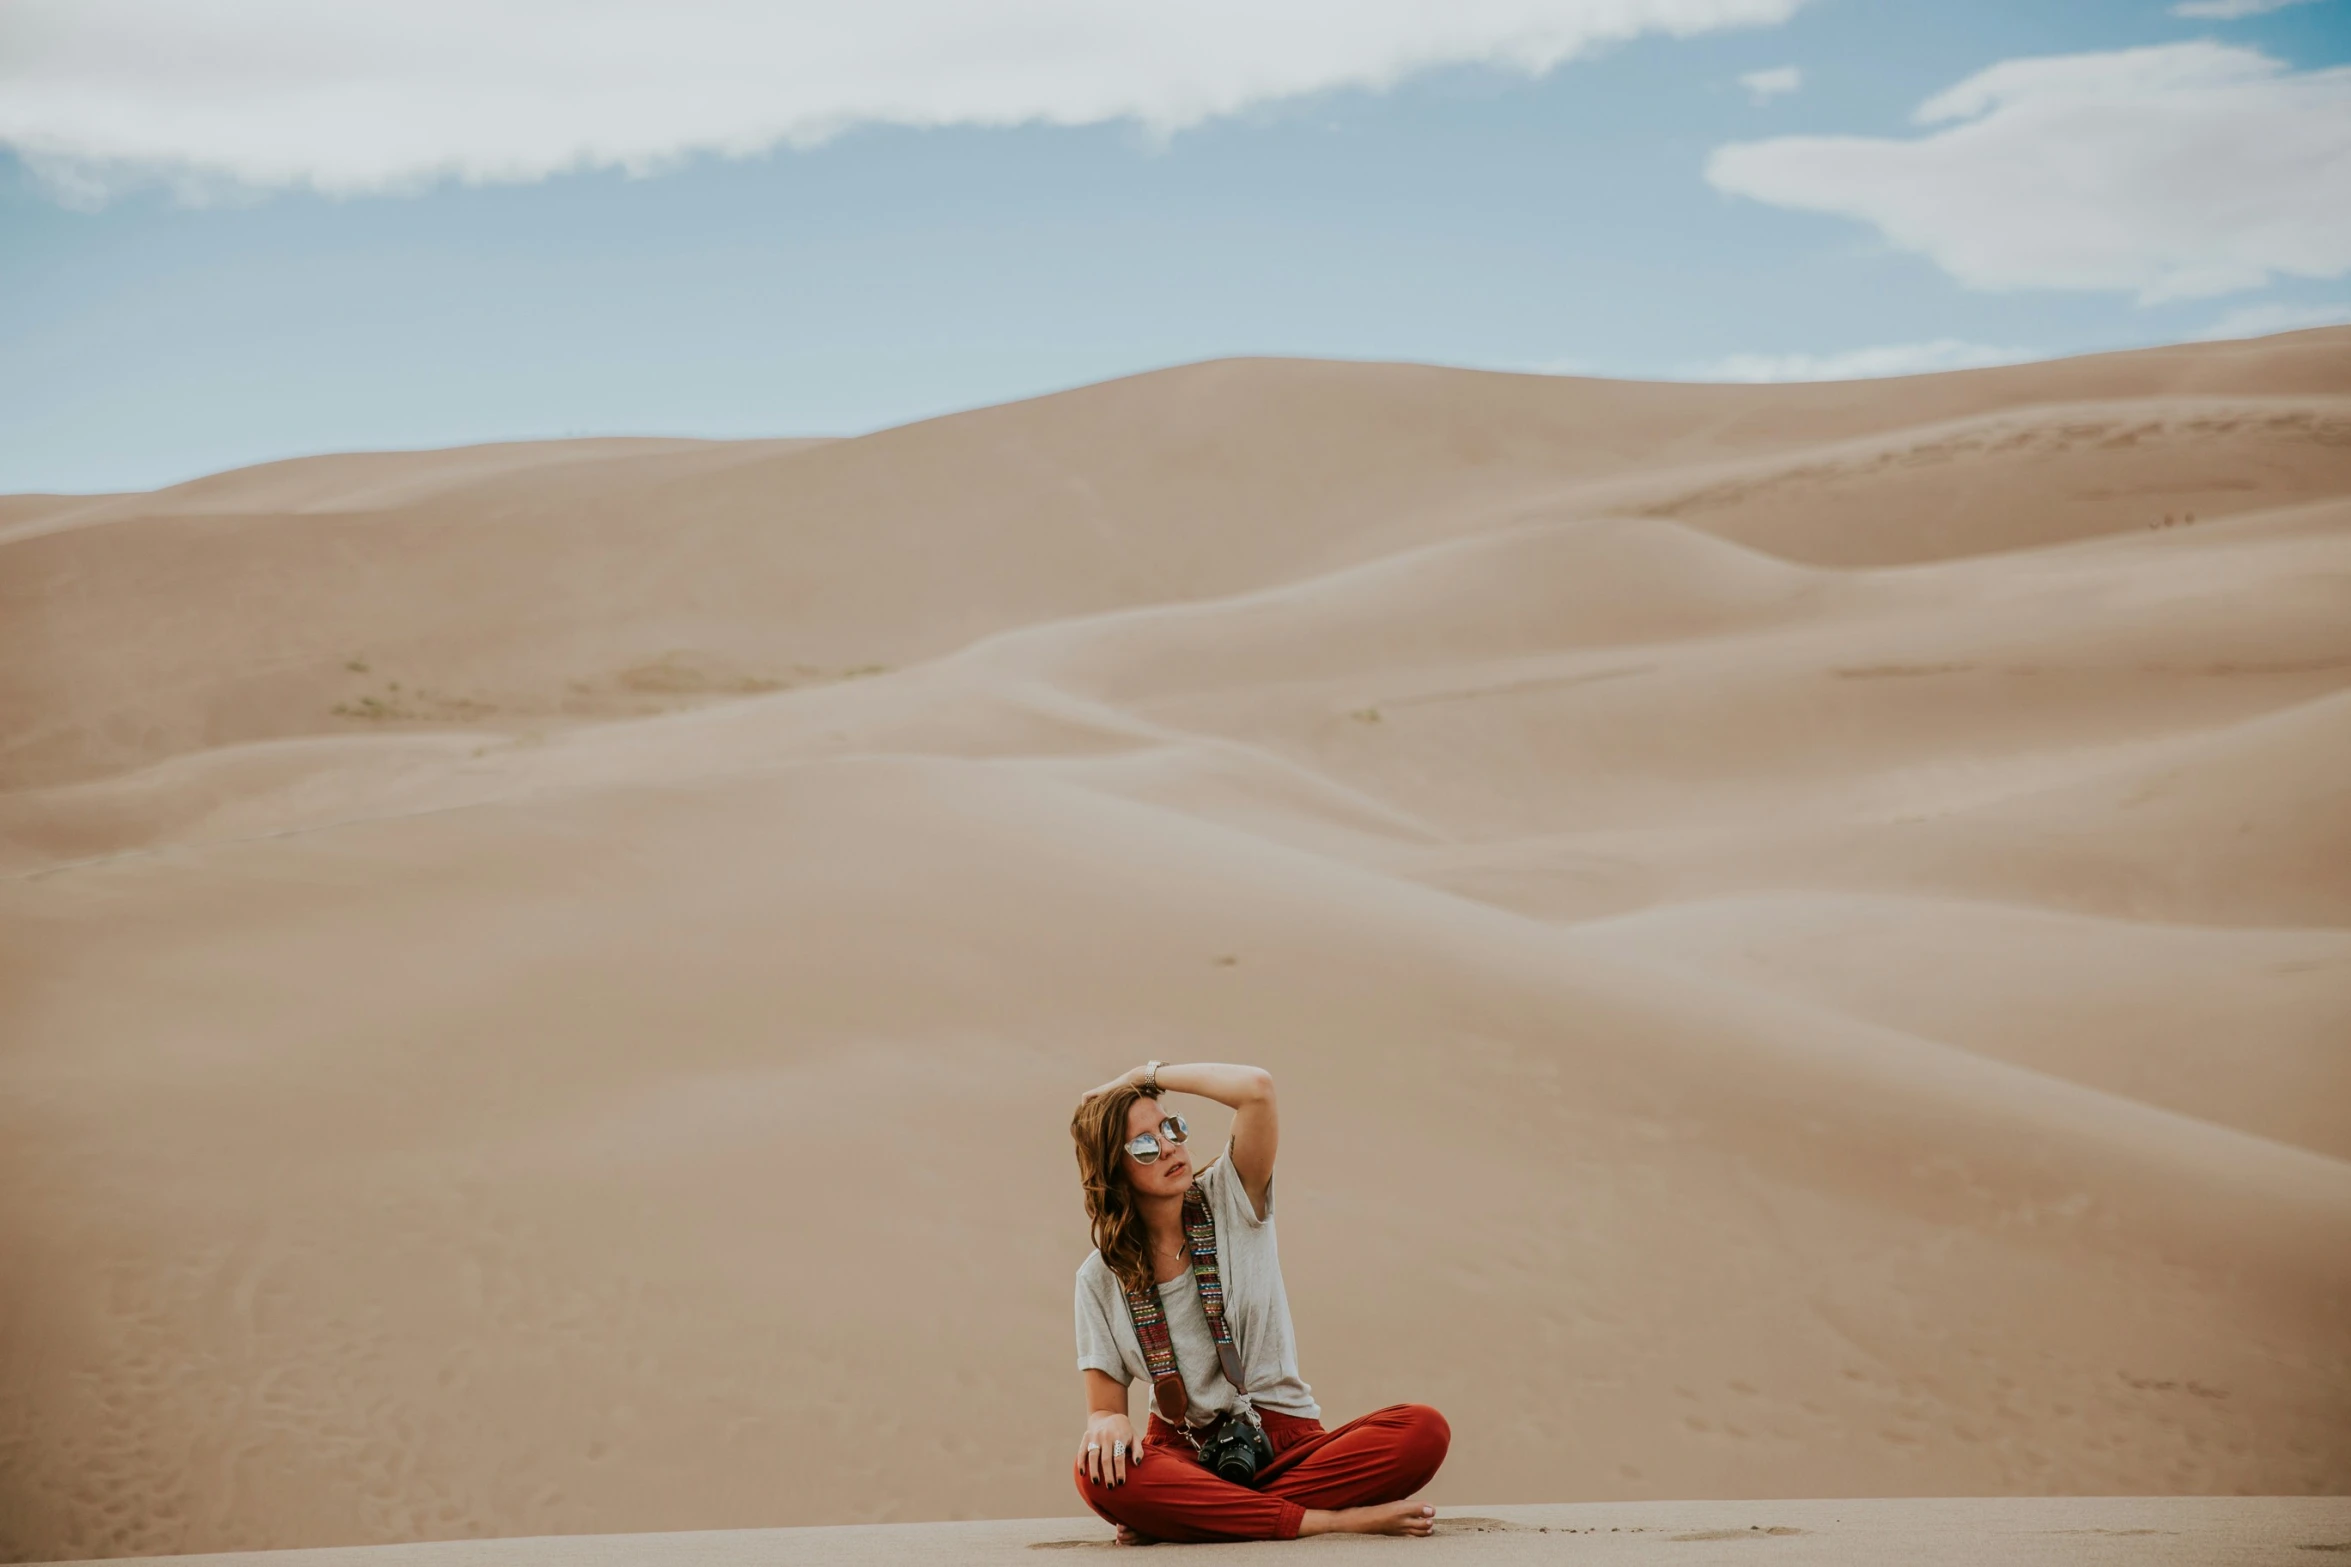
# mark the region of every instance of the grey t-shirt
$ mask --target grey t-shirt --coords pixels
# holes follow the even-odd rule
[[[1262,1221],[1255,1212],[1241,1180],[1230,1168],[1229,1147],[1194,1179],[1205,1194],[1216,1226],[1218,1269],[1224,1288],[1227,1314],[1252,1406],[1307,1418],[1321,1417],[1309,1386],[1299,1378],[1291,1320],[1279,1263],[1270,1182]],[[1077,1271],[1075,1302],[1078,1367],[1103,1371],[1124,1385],[1140,1380],[1147,1392],[1152,1384],[1120,1284],[1097,1251]],[[1223,1374],[1194,1279],[1188,1271],[1158,1288],[1177,1363],[1188,1395],[1190,1424],[1205,1424],[1236,1403],[1234,1391]]]

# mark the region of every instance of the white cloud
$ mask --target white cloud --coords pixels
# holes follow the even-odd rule
[[[2318,327],[2351,324],[2351,300],[2311,305],[2272,303],[2241,307],[2228,311],[2198,336],[2205,340],[2247,338]]]
[[[1965,285],[1989,290],[2037,287],[2135,292],[2143,303],[2257,288],[2278,275],[2333,279],[2351,268],[2351,67],[2296,73],[2255,50],[2197,41],[2111,53],[2009,60],[1983,71],[1919,106],[1918,123],[1949,127],[1920,138],[1790,137],[1720,147],[1709,161],[1706,178],[1720,190],[1780,206],[1850,217],[1873,225],[1897,248],[1924,254]]]
[[[1738,78],[1740,84],[1749,90],[1751,101],[1759,106],[1776,96],[1795,92],[1800,89],[1802,82],[1801,70],[1793,65],[1745,73]]]
[[[1011,126],[1132,120],[1163,134],[1284,97],[1340,88],[1383,88],[1424,67],[1478,62],[1537,75],[1598,44],[1648,33],[1679,35],[1785,21],[1805,0],[1188,0],[456,0],[11,0],[0,6],[0,139],[64,191],[92,200],[137,180],[168,179],[190,195],[221,186],[304,187],[340,193],[412,188],[436,179],[525,181],[576,168],[654,169],[696,152],[736,155],[820,142],[855,124]]]
[[[2311,3],[2311,0],[2182,0],[2171,7],[2172,14],[2186,18],[2199,19],[2232,20],[2264,14],[2299,4]]]
[[[1769,382],[1852,380],[1906,375],[2016,363],[2042,357],[2037,350],[1999,347],[1948,338],[1913,343],[1880,345],[1824,354],[1735,354],[1686,370],[1680,378],[1701,381]]]

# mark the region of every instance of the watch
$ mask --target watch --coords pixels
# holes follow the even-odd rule
[[[1161,1091],[1158,1081],[1158,1073],[1163,1063],[1155,1059],[1146,1062],[1144,1082],[1141,1087],[1145,1096],[1155,1099],[1160,1097]]]

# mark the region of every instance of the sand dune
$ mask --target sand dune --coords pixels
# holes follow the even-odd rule
[[[2351,1011],[2351,936],[2336,928],[2225,929],[2100,919],[2016,905],[1806,891],[1673,904],[1578,928],[1579,937],[1619,940],[1635,955],[1668,954],[1705,972],[1787,992],[1904,1032],[1925,1035],[2124,1096],[2343,1158],[2351,1153]]]
[[[1842,565],[1884,565],[1950,558],[2136,530],[2162,520],[2173,525],[2336,493],[2334,452],[2351,442],[2351,398],[2156,399],[2038,406],[1820,447],[1744,465],[1687,489],[1677,485],[1643,507],[1795,560]],[[2128,452],[2128,477],[2118,479],[2115,453]],[[2002,493],[2032,504],[1985,504]]]
[[[835,443],[594,442],[302,460],[138,496],[0,504],[0,1240],[0,1553],[18,1559],[450,1538],[1063,1514],[1075,1424],[1066,1281],[1086,1245],[1060,1126],[1076,1089],[1145,1054],[1262,1060],[1285,1085],[1284,1244],[1309,1378],[1332,1411],[1427,1398],[1457,1431],[1435,1498],[2351,1491],[2351,330],[1852,386],[1654,387],[1376,365],[1203,364]]]

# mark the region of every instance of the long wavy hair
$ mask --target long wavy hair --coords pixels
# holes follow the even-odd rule
[[[1094,1245],[1124,1289],[1151,1288],[1153,1275],[1147,1232],[1123,1167],[1129,1112],[1137,1101],[1147,1097],[1137,1086],[1125,1085],[1085,1101],[1073,1116],[1071,1128]]]

